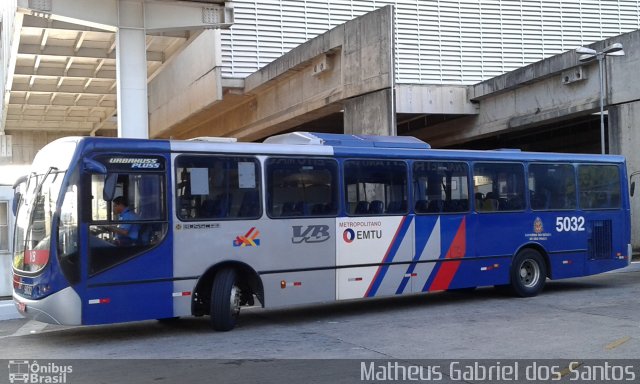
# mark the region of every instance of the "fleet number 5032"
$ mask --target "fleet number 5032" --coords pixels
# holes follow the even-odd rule
[[[581,217],[556,217],[556,232],[566,232],[585,231],[585,226],[584,228],[585,221],[584,217],[580,216]]]

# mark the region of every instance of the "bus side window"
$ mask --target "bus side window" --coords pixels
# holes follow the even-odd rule
[[[618,166],[612,165],[580,165],[578,169],[578,177],[580,196],[580,208],[585,209],[605,209],[620,208],[621,185]]]
[[[184,221],[195,220],[222,220],[255,219],[261,216],[260,195],[259,163],[254,157],[180,155],[176,160],[176,197],[177,215],[179,219]]]
[[[344,163],[345,193],[348,215],[364,216],[371,215],[407,214],[408,189],[407,182],[407,165],[404,161],[382,160],[349,160]]]
[[[481,212],[512,211],[519,211],[525,209],[525,203],[524,194],[525,186],[524,169],[522,164],[510,163],[475,163],[473,168],[474,196],[484,196],[484,200],[480,201],[476,197],[476,211]]]
[[[337,214],[338,201],[337,162],[331,159],[303,158],[269,158],[266,163],[267,203],[267,214],[272,218],[285,217],[316,217],[333,216]]]
[[[572,164],[529,164],[529,177],[528,184],[529,188],[531,209],[536,210],[570,210],[576,208],[576,195],[575,170]]]
[[[438,213],[446,213],[467,212],[469,208],[468,171],[468,164],[461,162],[425,161],[417,161],[413,163],[414,209],[417,214]]]

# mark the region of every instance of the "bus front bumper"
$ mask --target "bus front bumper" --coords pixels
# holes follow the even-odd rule
[[[65,325],[81,325],[81,315],[82,311],[81,306],[81,300],[77,293],[70,287],[68,287],[42,299],[36,300],[27,299],[19,296],[14,292],[13,297],[14,302],[19,313],[26,318],[45,323]]]

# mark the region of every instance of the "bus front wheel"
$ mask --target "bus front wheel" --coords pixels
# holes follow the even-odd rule
[[[516,296],[523,297],[530,297],[535,296],[541,292],[545,284],[547,275],[546,266],[543,256],[537,251],[533,249],[524,249],[516,255],[513,261],[511,271],[511,289]]]
[[[215,276],[211,294],[211,309],[210,316],[212,328],[218,331],[229,331],[235,327],[240,310],[241,300],[241,291],[237,283],[237,274],[235,270],[230,268],[220,270]]]

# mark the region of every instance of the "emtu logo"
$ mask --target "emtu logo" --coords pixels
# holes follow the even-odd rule
[[[347,243],[352,243],[354,240],[356,236],[355,232],[353,229],[349,228],[343,232],[343,240]]]

